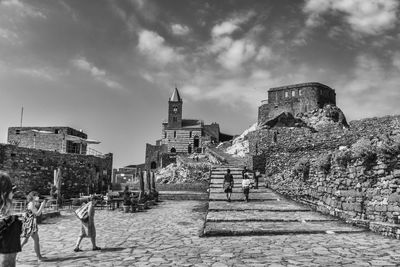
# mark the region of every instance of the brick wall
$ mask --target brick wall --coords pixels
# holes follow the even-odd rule
[[[14,183],[18,185],[19,189],[27,193],[33,190],[40,192],[42,194],[49,194],[49,183],[53,183],[54,175],[54,171],[60,166],[63,179],[61,193],[67,197],[76,196],[80,193],[100,193],[106,190],[111,183],[113,154],[106,154],[104,158],[75,154],[65,154],[52,151],[25,148],[12,145],[0,144],[0,169],[8,172]]]

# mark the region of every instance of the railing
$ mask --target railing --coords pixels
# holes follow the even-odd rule
[[[87,148],[86,155],[92,155],[98,157],[104,158],[105,156],[104,154],[96,150],[91,148]]]
[[[25,200],[13,200],[13,213],[17,214],[21,214],[25,212],[28,202]],[[49,199],[51,200],[47,200],[47,202],[42,212],[42,213],[46,213],[56,211],[60,210],[59,209],[58,204],[56,199]]]

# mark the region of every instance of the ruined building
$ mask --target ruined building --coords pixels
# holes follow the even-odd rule
[[[145,163],[146,169],[154,169],[160,166],[164,167],[175,161],[176,153],[189,154],[196,152],[200,153],[206,143],[217,143],[221,140],[231,139],[232,136],[220,133],[219,123],[205,124],[202,120],[192,119],[183,119],[183,101],[177,88],[175,88],[168,102],[168,119],[162,125],[161,139],[156,141],[156,145],[146,144],[146,156]]]
[[[335,90],[323,84],[315,82],[310,83],[304,83],[285,86],[272,88],[268,89],[268,99],[263,101],[261,106],[259,107],[258,118],[258,124],[261,125],[281,114],[285,112],[291,113],[293,116],[297,116],[302,113],[306,113],[316,109],[322,108],[327,104],[336,105],[336,95]]]
[[[87,134],[69,127],[10,127],[8,130],[8,144],[0,144],[0,169],[8,172],[14,184],[18,186],[19,190],[26,193],[34,190],[47,196],[57,173],[61,177],[60,192],[65,198],[77,196],[81,193],[87,194],[100,193],[106,192],[111,187],[113,153],[103,154],[88,147],[88,144],[99,144],[99,141],[88,139]]]

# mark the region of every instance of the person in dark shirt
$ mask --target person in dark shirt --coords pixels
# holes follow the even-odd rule
[[[231,200],[231,196],[234,183],[234,180],[232,174],[230,173],[230,169],[227,169],[227,173],[224,176],[224,180],[223,184],[224,192],[226,193],[227,197],[227,201],[230,202]]]
[[[8,174],[0,170],[0,266],[3,267],[7,266],[14,267],[16,264],[16,254],[21,251],[20,237],[22,230],[22,223],[16,215],[11,215],[12,200],[14,193],[15,187],[12,186],[11,180]]]

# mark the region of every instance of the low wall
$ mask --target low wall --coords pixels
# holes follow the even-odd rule
[[[49,194],[51,185],[54,181],[54,170],[60,167],[62,179],[61,193],[66,198],[79,195],[79,193],[83,193],[88,194],[105,192],[111,183],[113,154],[107,154],[104,158],[90,155],[67,154],[51,151],[18,147],[14,145],[0,144],[0,169],[9,173],[13,182],[17,185],[19,190],[28,193],[33,190],[45,195]]]

